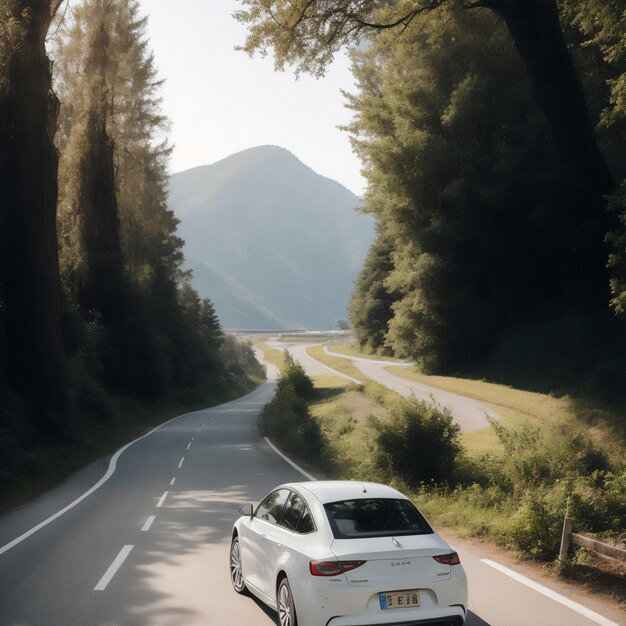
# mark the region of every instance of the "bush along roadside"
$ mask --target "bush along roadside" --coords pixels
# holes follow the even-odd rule
[[[276,442],[280,447],[309,461],[320,463],[324,457],[324,453],[327,443],[317,422],[311,414],[307,402],[315,397],[315,392],[312,380],[308,377],[301,366],[295,362],[289,353],[285,351],[285,362],[274,399],[263,410],[263,422],[267,435]]]
[[[427,448],[427,457],[423,457],[419,447],[415,447],[416,459],[401,470],[388,463],[393,472],[392,481],[399,481],[413,492],[420,508],[440,523],[457,528],[477,536],[489,536],[500,544],[517,550],[524,556],[550,562],[557,557],[564,515],[567,510],[581,532],[597,533],[623,541],[626,525],[626,471],[613,463],[580,434],[573,434],[564,427],[556,429],[547,435],[529,427],[506,428],[493,422],[493,427],[504,449],[504,454],[498,456],[486,455],[478,459],[467,457],[460,446],[455,446],[454,431],[447,431],[447,436],[429,439],[432,450],[422,441],[420,445]],[[388,439],[378,437],[374,442],[374,453],[383,461],[388,458]],[[436,408],[423,407],[421,416],[405,417],[406,422],[419,419],[428,424]],[[387,430],[399,420],[396,415],[387,425]],[[423,458],[435,458],[424,466]]]
[[[275,437],[283,446],[315,462],[331,477],[379,481],[392,485],[413,496],[420,509],[437,523],[477,536],[487,536],[504,546],[517,550],[524,556],[550,562],[557,557],[563,519],[567,509],[580,532],[623,541],[626,524],[626,473],[622,457],[591,442],[589,435],[577,432],[565,423],[540,429],[527,425],[508,427],[492,422],[501,449],[478,457],[467,454],[461,443],[460,432],[449,410],[436,404],[414,400],[376,398],[386,408],[375,418],[357,420],[350,418],[352,391],[332,400],[336,409],[320,409],[324,402],[317,396],[308,406],[294,390],[290,378],[304,375],[299,366],[290,365],[284,375],[276,401],[268,409],[268,423],[274,420]],[[309,441],[303,432],[308,429],[312,434]],[[342,460],[329,465],[328,459]]]

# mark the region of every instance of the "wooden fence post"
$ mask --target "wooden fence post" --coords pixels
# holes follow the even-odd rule
[[[565,516],[563,526],[561,542],[560,550],[559,555],[559,561],[564,561],[567,557],[571,541],[571,534],[573,526],[573,522],[571,518]]]

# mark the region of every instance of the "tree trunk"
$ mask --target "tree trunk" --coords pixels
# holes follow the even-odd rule
[[[125,305],[124,290],[123,262],[120,241],[113,154],[113,146],[106,129],[106,112],[99,102],[87,115],[86,130],[86,152],[81,159],[79,205],[81,246],[86,256],[85,270],[81,278],[79,289],[79,300],[84,313],[94,308],[102,314],[106,326],[118,326]]]
[[[45,51],[45,38],[50,22],[50,0],[23,0],[17,3],[16,16],[28,10],[31,14],[25,24],[25,36],[8,61],[8,86],[0,96],[0,208],[5,214],[3,240],[3,265],[6,312],[7,373],[12,384],[33,404],[38,425],[43,433],[56,432],[63,418],[66,400],[65,364],[62,336],[62,302],[58,263],[56,223],[58,155],[53,143],[58,113],[58,100],[52,91],[50,62]]]
[[[607,305],[609,297],[607,263],[608,251],[603,239],[614,224],[613,218],[606,209],[606,197],[614,188],[614,180],[598,145],[582,87],[566,44],[560,23],[556,0],[496,0],[487,4],[503,18],[526,67],[539,104],[547,118],[563,161],[569,169],[578,200],[571,216],[578,227],[579,238],[573,245],[572,271],[576,279],[574,299],[576,305],[593,304]]]
[[[556,0],[503,0],[496,4],[496,11],[504,20],[527,69],[539,103],[549,122],[561,154],[573,169],[575,175],[584,179],[600,196],[610,193],[614,187],[614,181],[596,140],[592,123],[581,83],[566,44],[560,23]]]

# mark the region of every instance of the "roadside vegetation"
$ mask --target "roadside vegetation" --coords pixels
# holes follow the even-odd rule
[[[381,481],[395,486],[412,495],[420,509],[436,523],[473,536],[488,538],[527,557],[553,563],[558,553],[563,518],[566,512],[575,520],[577,530],[618,544],[626,539],[626,468],[619,445],[611,445],[610,431],[597,427],[594,437],[588,434],[583,423],[572,421],[571,406],[567,400],[532,394],[481,382],[489,393],[473,396],[484,401],[487,397],[514,404],[511,419],[493,423],[479,449],[465,444],[473,435],[461,435],[448,410],[431,403],[403,399],[392,392],[377,393],[377,384],[367,381],[359,387],[344,380],[334,387],[319,387],[317,381],[308,406],[307,421],[311,415],[318,425],[322,443],[306,457],[333,478]],[[583,551],[578,551],[569,562],[558,564],[558,570],[571,575],[580,573],[586,562]],[[341,365],[316,348],[310,348],[311,355],[339,370]],[[281,429],[293,428],[299,418],[293,411],[290,418],[281,423]]]
[[[109,456],[121,446],[171,418],[193,410],[209,407],[238,398],[250,392],[264,381],[264,374],[250,349],[227,335],[221,350],[229,367],[215,375],[215,379],[204,389],[189,389],[188,394],[175,390],[162,394],[152,400],[130,394],[114,393],[100,385],[89,375],[79,370],[70,372],[72,409],[68,417],[70,421],[67,431],[60,437],[32,437],[19,421],[27,409],[18,395],[0,387],[0,423],[5,425],[0,431],[0,512],[10,509],[38,495],[89,463]]]
[[[315,396],[313,381],[306,375],[302,366],[296,363],[286,350],[283,356],[281,374],[273,400],[264,408],[263,419],[266,434],[285,449],[310,462],[317,462],[324,457],[325,441],[318,423],[311,414],[308,404]]]
[[[82,0],[60,10],[61,2],[0,2],[0,360],[0,506],[46,487],[80,465],[109,452],[124,441],[173,412],[230,399],[256,385],[263,376],[250,348],[225,335],[210,298],[201,298],[191,286],[182,251],[184,242],[176,235],[178,221],[168,206],[169,123],[161,109],[160,85],[138,0]],[[44,37],[55,60],[47,59]]]

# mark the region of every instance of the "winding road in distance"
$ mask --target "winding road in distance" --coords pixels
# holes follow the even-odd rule
[[[114,456],[116,468],[112,474],[110,460],[94,463],[36,500],[0,518],[0,625],[62,626],[112,624],[241,626],[277,624],[275,614],[250,598],[238,596],[230,587],[228,564],[230,533],[240,503],[259,501],[270,489],[281,482],[306,480],[301,474],[268,446],[258,433],[257,422],[262,407],[271,399],[276,385],[268,382],[251,394],[232,403],[183,415],[159,427]],[[607,626],[626,622],[626,616],[614,606],[603,606],[602,602],[577,599],[599,614],[594,620],[517,581],[484,560],[508,567],[510,563],[468,544],[455,542],[468,573],[470,584],[470,626],[498,625],[507,626],[580,626],[597,623]],[[78,499],[76,504],[34,532],[30,531]],[[559,588],[563,594],[576,601],[575,591]],[[100,480],[100,486],[87,497],[79,498]]]
[[[425,402],[435,402],[450,409],[454,420],[460,425],[462,432],[469,433],[489,427],[488,417],[497,420],[500,416],[492,409],[480,401],[395,375],[385,369],[391,366],[410,366],[406,362],[392,362],[351,356],[331,351],[325,345],[324,350],[326,354],[352,362],[364,375],[404,397],[414,397]],[[360,385],[361,381],[332,369],[313,358],[307,352],[308,348],[321,345],[312,343],[302,344],[276,341],[266,344],[277,351],[287,349],[295,360],[300,363],[310,376],[327,375],[331,372]]]

